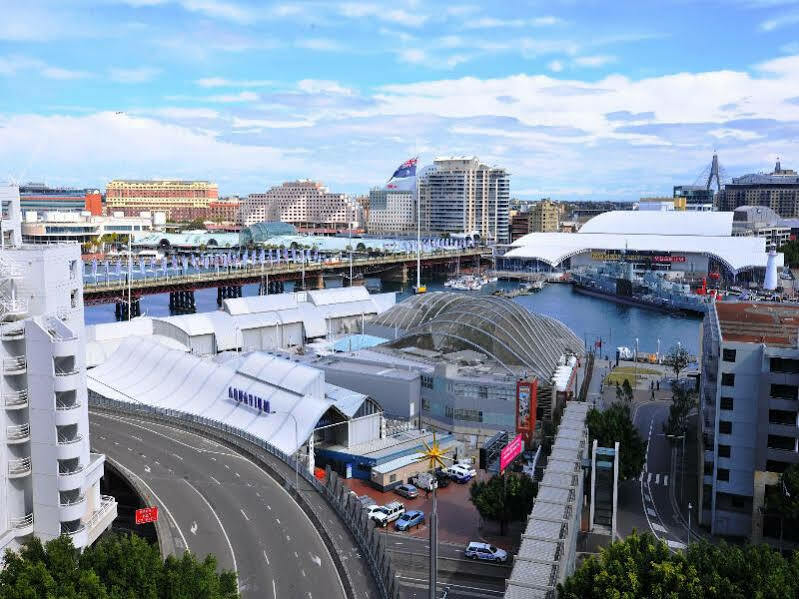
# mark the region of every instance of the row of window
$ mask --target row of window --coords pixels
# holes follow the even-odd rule
[[[770,396],[779,399],[784,399],[795,400],[799,399],[799,386],[787,384],[770,384]],[[721,373],[721,384],[724,386],[729,386],[731,387],[735,385],[735,373]],[[732,404],[732,398],[721,397],[722,402],[728,399],[730,407]],[[725,408],[722,405],[722,409],[731,409],[733,407]]]

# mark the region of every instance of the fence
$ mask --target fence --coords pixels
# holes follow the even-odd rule
[[[399,588],[384,540],[377,532],[356,497],[341,481],[338,475],[327,467],[325,483],[321,482],[305,469],[299,460],[283,452],[259,438],[224,423],[174,410],[112,400],[89,392],[89,403],[92,408],[109,411],[127,413],[205,433],[245,454],[268,472],[272,476],[280,481],[309,517],[325,542],[340,574],[348,597],[355,598],[354,586],[349,573],[340,557],[340,552],[333,537],[325,527],[324,520],[314,509],[292,477],[281,473],[266,461],[261,458],[253,448],[264,451],[298,472],[300,478],[317,492],[337,514],[354,539],[374,581],[381,599],[399,599]]]

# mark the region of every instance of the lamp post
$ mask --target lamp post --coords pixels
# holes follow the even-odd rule
[[[437,532],[437,479],[433,479],[433,492],[432,509],[429,528],[429,543],[430,551],[429,555],[430,559],[429,568],[429,599],[436,599],[437,577],[437,559],[438,555]],[[448,450],[442,450],[435,438],[435,433],[431,446],[423,441],[425,448],[422,458],[428,460],[429,469],[433,469],[438,465],[445,466],[443,459]]]
[[[666,437],[673,440],[681,440],[682,442],[681,464],[680,477],[680,503],[684,502],[684,477],[685,447],[685,442],[686,434],[684,431],[682,435],[667,434]]]
[[[298,430],[298,426],[296,418],[293,413],[285,411],[270,411],[269,414],[279,414],[286,415],[291,417],[294,423],[295,439],[295,444],[299,444]],[[295,488],[299,493],[298,478],[298,469],[299,459],[295,458]]]
[[[688,536],[686,546],[690,545],[691,533],[691,516],[692,504],[690,501],[688,504]]]

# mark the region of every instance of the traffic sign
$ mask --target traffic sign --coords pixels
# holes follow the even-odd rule
[[[510,441],[501,451],[500,456],[500,473],[522,452],[524,446],[522,434],[518,434],[515,438]]]
[[[135,524],[139,525],[152,522],[156,522],[158,519],[158,508],[159,507],[155,506],[138,509],[135,512]]]

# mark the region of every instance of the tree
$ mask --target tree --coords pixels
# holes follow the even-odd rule
[[[672,403],[669,409],[669,417],[667,421],[663,426],[663,432],[667,435],[678,436],[686,433],[688,426],[688,416],[691,410],[697,406],[698,400],[696,392],[679,385],[673,385],[673,392]]]
[[[779,247],[778,251],[784,254],[784,263],[791,268],[799,267],[799,241],[790,241],[785,243]]]
[[[633,390],[629,381],[629,379],[625,378],[621,386],[622,395],[623,399],[627,402],[632,402],[633,398]]]
[[[596,439],[599,445],[605,447],[613,447],[615,442],[620,442],[620,471],[619,475],[622,480],[637,477],[642,470],[646,455],[646,443],[635,428],[632,422],[629,405],[625,405],[619,402],[614,402],[609,408],[603,411],[593,408],[588,412],[586,420],[591,440]]]
[[[689,354],[686,348],[680,344],[672,346],[665,356],[665,362],[670,365],[675,374],[676,377],[679,377],[679,373],[689,364],[690,358]]]
[[[7,551],[4,557],[5,567],[0,573],[0,597],[11,599],[52,599],[175,599],[185,597],[196,599],[233,599],[238,597],[236,575],[232,572],[217,574],[215,557],[209,556],[201,561],[188,551],[179,558],[170,557],[162,561],[157,547],[134,535],[127,536],[107,535],[81,553],[74,547],[70,538],[63,536],[43,544],[35,537],[27,542],[18,553]]]
[[[470,489],[470,500],[484,519],[499,521],[501,534],[505,534],[507,522],[525,520],[531,511],[537,491],[537,484],[527,475],[506,473],[502,475],[496,475],[487,481],[475,481]]]

